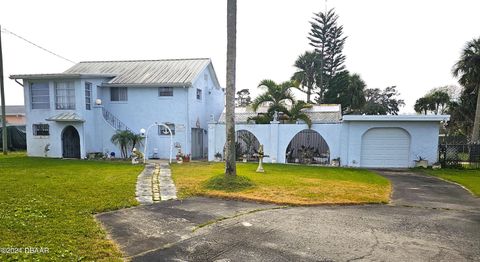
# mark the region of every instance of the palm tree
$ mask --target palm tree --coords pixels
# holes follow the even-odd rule
[[[433,109],[433,105],[431,97],[427,96],[423,97],[422,97],[416,100],[416,102],[414,106],[414,110],[418,113],[424,113],[426,116],[428,112],[428,111]]]
[[[349,110],[350,112],[357,111],[361,110],[365,104],[366,102],[364,91],[366,86],[365,82],[361,79],[360,75],[356,74],[353,74],[349,76],[349,81],[347,87],[346,93],[345,94],[348,101],[344,101],[349,105]]]
[[[225,162],[225,175],[236,177],[235,137],[235,86],[236,64],[236,32],[237,0],[227,0],[227,52],[226,75],[226,139]]]
[[[137,134],[131,133],[130,138],[131,148],[132,152],[133,150],[137,145],[142,146],[143,146],[143,144],[144,136]]]
[[[292,76],[291,80],[297,82],[299,85],[298,89],[303,92],[307,94],[307,103],[311,103],[311,98],[312,92],[315,87],[315,82],[317,74],[319,67],[318,63],[319,61],[318,54],[315,52],[306,51],[306,52],[298,57],[294,64],[294,66],[299,70]]]
[[[128,130],[117,130],[117,131],[111,138],[111,142],[116,145],[120,145],[121,154],[122,158],[127,158],[128,152],[128,147],[131,143],[132,132]]]
[[[310,118],[303,110],[304,109],[312,108],[312,104],[310,104],[300,100],[300,101],[296,102],[292,105],[291,109],[286,112],[288,116],[288,122],[293,123],[294,123],[298,120],[302,120],[307,124],[310,129],[312,125],[312,122]]]
[[[268,117],[273,117],[274,111],[286,113],[288,110],[286,106],[289,101],[292,105],[295,101],[294,96],[290,89],[295,84],[290,81],[287,81],[280,84],[275,83],[273,80],[262,80],[258,87],[266,89],[264,93],[255,98],[251,105],[253,110],[257,111],[260,106],[264,104],[268,104],[269,106],[267,113]]]
[[[437,90],[437,91],[434,92],[429,96],[434,107],[435,114],[442,114],[445,112],[447,104],[450,102],[450,97],[447,92]]]
[[[477,99],[474,123],[471,137],[471,141],[478,144],[480,137],[479,138],[480,128],[480,62],[480,38],[467,42],[463,50],[460,58],[456,64],[455,64],[452,72],[454,77],[459,77],[459,83],[466,87],[473,87],[477,95]]]

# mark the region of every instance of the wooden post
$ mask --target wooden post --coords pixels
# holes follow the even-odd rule
[[[2,123],[2,146],[3,154],[7,156],[7,134],[6,121],[5,100],[4,82],[3,67],[3,63],[1,33],[1,25],[0,28],[0,92],[1,102],[2,119],[1,117]]]

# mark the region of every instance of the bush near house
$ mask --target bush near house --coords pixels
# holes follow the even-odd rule
[[[95,220],[92,214],[136,205],[135,194],[136,177],[143,167],[120,162],[113,162],[30,158],[20,154],[11,154],[7,156],[0,155],[0,248],[19,247],[48,248],[48,252],[44,253],[31,254],[23,253],[10,254],[0,253],[0,261],[18,260],[39,261],[77,261],[81,260],[94,261],[109,259],[121,260],[122,255],[117,247],[107,239],[106,234]]]
[[[191,162],[187,164],[172,164],[172,174],[180,197],[184,198],[192,196],[207,196],[267,202],[280,204],[301,205],[332,204],[388,203],[391,190],[391,185],[387,179],[365,169],[341,168],[275,164],[263,164],[267,173],[256,173],[257,163],[237,163],[237,174],[242,177],[242,182],[236,185],[241,189],[233,188],[226,190],[219,190],[218,176],[224,172],[224,163]]]
[[[464,186],[469,189],[472,193],[478,197],[480,197],[480,169],[452,169],[446,168],[448,169],[442,169],[434,170],[428,169],[424,171],[428,174],[439,177],[443,179],[455,182],[460,184]]]

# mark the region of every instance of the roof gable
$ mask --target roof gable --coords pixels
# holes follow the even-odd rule
[[[64,72],[64,74],[110,74],[115,75],[106,85],[111,86],[136,85],[147,86],[151,85],[164,86],[191,86],[193,82],[198,76],[212,62],[207,58],[198,58],[196,59],[176,59],[154,60],[111,61],[88,61],[78,63]]]

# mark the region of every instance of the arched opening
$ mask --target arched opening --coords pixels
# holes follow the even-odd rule
[[[62,137],[62,154],[63,158],[80,158],[80,139],[78,131],[72,126],[68,126],[63,129],[61,139]]]
[[[311,164],[328,165],[330,162],[330,153],[329,146],[323,138],[319,133],[315,131],[310,129],[305,130],[301,131],[294,136],[287,147],[286,154],[286,163],[292,163]]]
[[[257,161],[258,157],[255,155],[258,151],[260,145],[259,141],[254,134],[247,130],[238,130],[235,137],[236,145],[236,159],[244,161]],[[225,156],[225,145],[224,148],[223,156]]]

